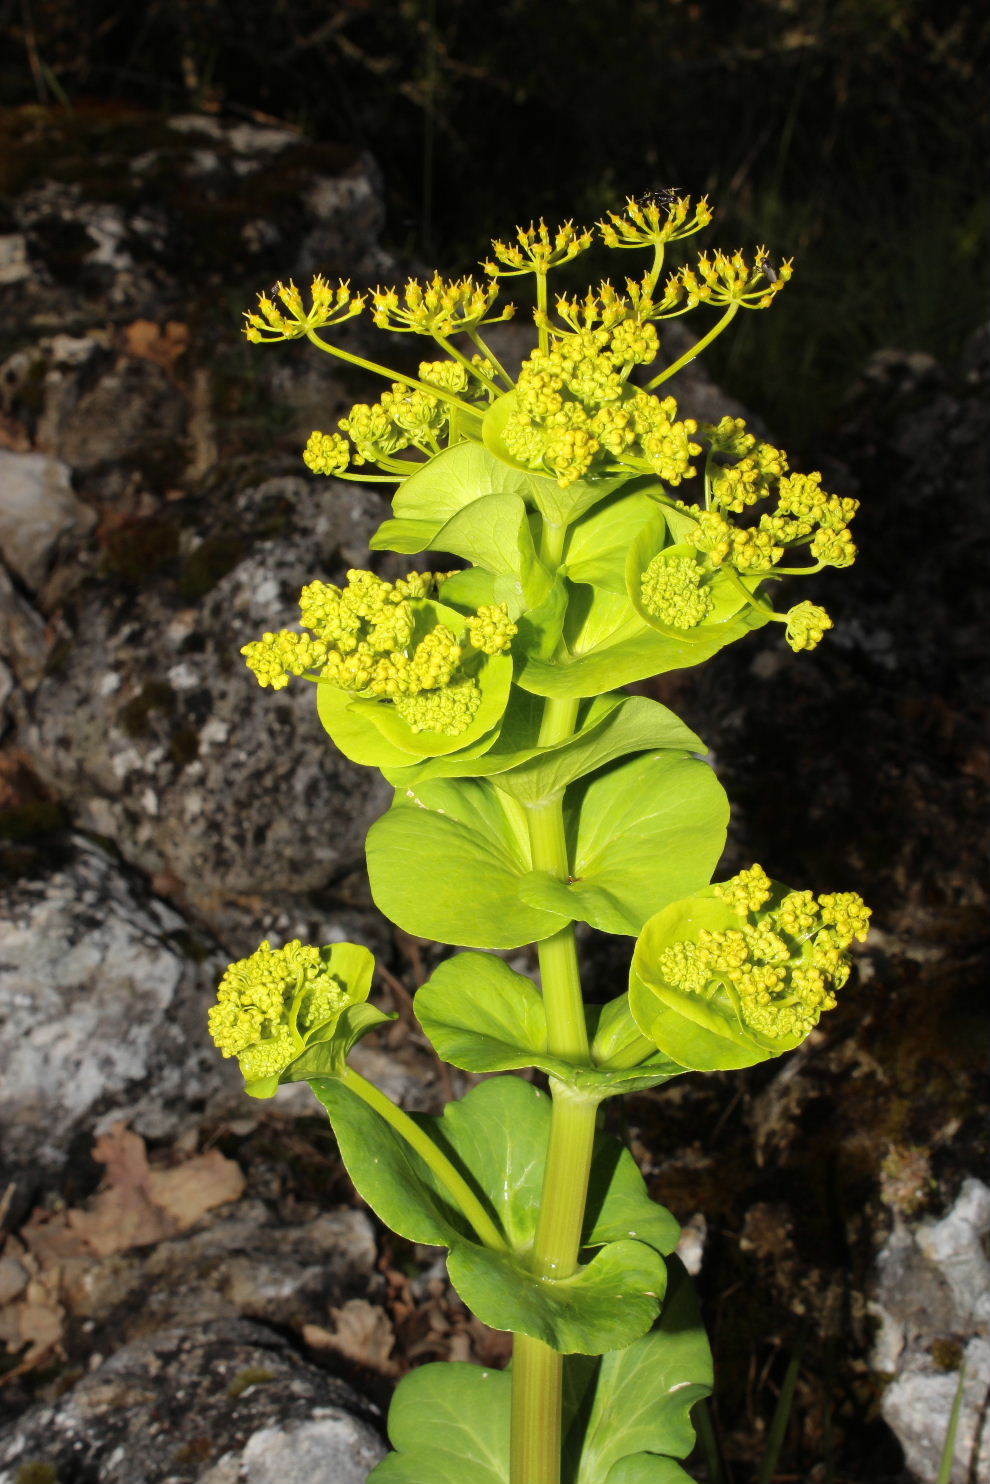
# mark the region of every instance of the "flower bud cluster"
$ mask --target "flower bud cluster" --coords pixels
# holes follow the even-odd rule
[[[221,979],[217,1002],[208,1012],[209,1032],[224,1057],[237,1056],[247,1082],[279,1074],[301,1053],[314,1033],[330,1031],[350,1001],[346,988],[329,969],[326,958],[331,952],[294,940],[276,950],[265,940],[255,953],[230,965]]]
[[[261,685],[278,690],[287,685],[290,675],[306,675],[363,698],[391,702],[413,731],[431,730],[455,737],[469,726],[482,700],[478,682],[464,669],[474,651],[490,655],[507,652],[518,629],[502,604],[484,606],[466,622],[467,637],[463,643],[446,624],[436,623],[417,640],[417,604],[431,595],[437,583],[434,574],[416,572],[392,584],[367,571],[350,570],[345,589],[318,581],[304,587],[300,600],[301,624],[311,633],[283,630],[247,644],[240,650]]]
[[[855,892],[815,896],[810,891],[786,892],[774,906],[767,906],[779,893],[758,864],[713,890],[739,918],[739,926],[717,931],[701,928],[696,942],[678,941],[661,950],[656,968],[660,979],[682,992],[710,1000],[728,992],[744,1027],[771,1040],[809,1033],[825,1010],[835,1007],[835,991],[841,988],[849,976],[849,950],[854,940],[865,941],[871,912]]]
[[[376,288],[371,298],[374,323],[381,329],[422,334],[442,338],[464,331],[476,330],[482,324],[500,322],[512,317],[515,306],[508,305],[496,314],[491,312],[499,293],[498,284],[479,284],[469,276],[459,280],[446,280],[438,273],[424,285],[410,278],[401,294],[396,288]]]
[[[341,280],[335,289],[321,274],[313,278],[310,288],[311,304],[307,311],[300,291],[292,281],[287,284],[279,283],[267,294],[259,295],[258,310],[246,313],[245,337],[253,343],[298,338],[312,331],[338,324],[361,313],[365,304],[365,296],[352,294],[348,282]]]
[[[701,429],[708,446],[705,475],[706,503],[704,510],[680,501],[676,508],[694,519],[694,526],[683,539],[696,550],[703,565],[694,571],[680,549],[659,553],[641,575],[641,598],[648,612],[667,625],[688,629],[706,621],[713,608],[707,589],[721,570],[749,578],[773,575],[776,569],[799,575],[815,572],[826,566],[847,567],[853,563],[857,551],[848,527],[858,508],[857,500],[831,495],[822,489],[820,473],[790,474],[785,453],[748,432],[742,418],[724,417],[719,424]],[[785,622],[787,643],[796,651],[813,649],[833,623],[824,609],[807,601],[776,617]],[[786,555],[806,548],[815,564],[797,568],[780,566]],[[745,516],[760,502],[774,499],[776,507],[743,524],[736,517]]]
[[[692,441],[699,425],[692,419],[678,420],[676,401],[627,388],[625,380],[633,364],[654,360],[658,349],[653,326],[622,322],[612,330],[587,330],[564,336],[549,351],[535,351],[523,365],[516,386],[516,403],[501,432],[506,447],[511,456],[529,467],[553,474],[562,489],[582,478],[628,469],[632,473],[652,472],[673,486],[697,472],[690,460],[701,452],[701,445]]]
[[[545,274],[552,268],[570,261],[592,245],[593,235],[589,230],[580,231],[569,221],[551,234],[542,218],[537,226],[531,223],[528,228],[517,228],[516,243],[509,243],[493,240],[492,247],[495,261],[487,260],[481,265],[486,273],[493,278],[520,276],[528,274]]]
[[[351,465],[375,464],[386,465],[407,448],[413,447],[429,455],[440,451],[441,440],[450,418],[449,399],[454,397],[469,403],[482,401],[485,394],[484,382],[491,382],[492,368],[483,356],[474,356],[469,367],[454,359],[420,363],[419,378],[425,385],[421,389],[394,382],[375,404],[356,403],[337,425],[338,433],[312,432],[302,457],[311,472],[331,476],[340,474]]]

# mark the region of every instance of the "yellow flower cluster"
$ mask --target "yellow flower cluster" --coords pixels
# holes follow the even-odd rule
[[[322,951],[295,939],[276,950],[265,940],[255,953],[230,965],[221,979],[217,1002],[207,1014],[212,1038],[225,1057],[237,1056],[247,1082],[281,1073],[302,1051],[314,1032],[331,1029],[349,1002],[347,991],[328,968]]]
[[[270,293],[259,295],[258,310],[246,313],[245,336],[251,342],[277,341],[301,337],[308,332],[340,323],[361,313],[365,303],[365,295],[353,295],[347,281],[341,281],[335,288],[320,274],[313,278],[310,287],[310,309],[306,309],[301,293],[291,280],[287,285],[279,282]]]
[[[244,645],[241,651],[260,684],[278,690],[287,685],[290,675],[306,675],[363,698],[392,702],[411,728],[457,735],[468,727],[481,702],[478,683],[462,667],[471,650],[493,655],[507,651],[517,630],[503,604],[486,605],[466,621],[467,643],[463,643],[445,624],[437,623],[416,638],[419,612],[413,604],[433,594],[438,580],[432,573],[414,573],[392,584],[367,571],[351,570],[345,589],[318,581],[306,585],[300,597],[301,624],[311,633],[283,630]]]
[[[694,268],[685,265],[679,272],[680,281],[686,292],[688,309],[704,302],[716,306],[734,306],[760,309],[767,308],[793,275],[793,264],[789,261],[771,269],[766,250],[762,248],[757,250],[754,264],[750,265],[741,250],[730,255],[717,251],[712,256],[700,255]]]
[[[625,377],[634,362],[654,359],[657,346],[652,326],[620,324],[613,330],[586,330],[563,337],[549,351],[535,351],[521,368],[516,389],[516,403],[502,430],[503,442],[512,457],[532,468],[552,473],[562,489],[583,477],[616,472],[621,467],[636,473],[652,472],[673,486],[696,472],[690,461],[702,448],[691,440],[698,427],[694,420],[678,420],[676,401],[627,388]]]
[[[808,891],[786,893],[776,906],[769,907],[775,888],[758,864],[714,890],[739,918],[739,927],[720,931],[701,929],[696,942],[677,942],[662,950],[657,965],[661,979],[682,992],[708,999],[729,992],[743,1025],[770,1040],[808,1033],[817,1023],[822,1013],[836,1005],[835,991],[843,986],[849,974],[849,950],[854,940],[865,941],[871,912],[856,893],[837,893],[816,898]]]
[[[480,325],[508,320],[514,313],[514,306],[508,305],[496,314],[490,313],[499,294],[498,284],[481,285],[469,276],[459,280],[444,280],[438,272],[426,284],[410,279],[401,294],[394,288],[376,288],[371,299],[374,322],[379,328],[402,332],[410,332],[444,338],[459,332],[477,329]]]
[[[542,219],[537,225],[532,224],[527,228],[518,228],[515,244],[493,240],[492,245],[495,261],[487,260],[481,265],[486,273],[493,278],[519,276],[532,273],[545,274],[552,268],[570,261],[592,245],[593,233],[576,229],[569,221],[552,234]]]
[[[640,199],[628,197],[624,213],[608,212],[608,219],[597,224],[605,245],[610,248],[639,248],[652,245],[657,246],[692,235],[710,224],[713,216],[705,197],[693,208],[689,197],[677,197],[671,192],[647,193]]]

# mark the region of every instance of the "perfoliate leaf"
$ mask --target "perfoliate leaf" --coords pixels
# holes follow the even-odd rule
[[[532,981],[512,970],[502,959],[489,954],[463,953],[444,961],[416,994],[415,1011],[424,1031],[442,1059],[464,1070],[479,1073],[535,1067],[589,1097],[602,1098],[657,1086],[684,1071],[659,1051],[635,1069],[616,1071],[568,1062],[547,1051],[548,1036],[544,1000]],[[590,1031],[594,1035],[596,1008],[589,1009]],[[635,1036],[640,1033],[630,1019]]]
[[[534,803],[550,797],[578,779],[628,754],[661,748],[686,752],[705,752],[704,743],[667,708],[644,697],[617,697],[608,695],[592,703],[585,722],[571,739],[553,748],[543,748],[530,759],[522,759],[517,767],[502,771],[497,778],[497,786],[526,803]]]
[[[582,920],[607,932],[637,935],[644,922],[664,904],[682,897],[684,880],[694,879],[697,888],[707,883],[723,849],[728,818],[728,800],[710,767],[679,752],[649,752],[621,762],[575,784],[565,795],[564,811],[570,849],[570,883],[533,872],[520,884],[520,896],[532,906]]]
[[[621,1239],[601,1248],[594,1257],[566,1279],[550,1280],[535,1276],[521,1260],[462,1242],[451,1249],[447,1264],[450,1280],[464,1302],[490,1327],[528,1335],[563,1353],[597,1354],[628,1344],[647,1329],[658,1312],[667,1279],[663,1258],[642,1242]]]
[[[630,976],[629,1007],[643,1035],[685,1066],[697,1070],[721,1070],[753,1065],[792,1050],[804,1041],[824,1009],[835,1003],[834,995],[826,999],[828,981],[815,966],[815,935],[802,931],[788,944],[773,931],[776,910],[791,893],[787,887],[774,881],[764,906],[754,916],[771,931],[772,958],[749,963],[746,948],[738,973],[726,963],[705,973],[696,985],[671,968],[672,983],[662,972],[663,953],[677,945],[696,946],[702,934],[749,931],[749,919],[708,890],[671,904],[648,921],[636,945]],[[746,989],[746,976],[764,974],[763,989]],[[806,976],[809,969],[819,982],[809,990]],[[839,952],[829,944],[826,951]]]
[[[488,780],[433,779],[398,794],[392,810],[373,825],[368,837],[368,864],[373,896],[381,910],[407,932],[469,947],[508,948],[543,939],[574,918],[604,930],[636,936],[645,921],[663,905],[707,884],[724,845],[729,805],[710,767],[678,751],[646,752],[579,779],[565,793],[564,809],[570,857],[568,882],[532,870],[526,810]],[[570,764],[581,767],[581,745],[571,761],[564,746],[546,776],[566,778]],[[629,733],[639,735],[663,717],[634,708]],[[431,861],[428,878],[421,869],[423,859]],[[535,787],[546,787],[536,772]]]
[[[539,694],[551,697],[585,696],[702,662],[731,642],[768,622],[765,616],[749,606],[727,622],[700,626],[697,638],[671,637],[659,632],[642,618],[628,596],[583,584],[569,584],[569,601],[560,641],[551,658],[528,658],[517,675],[517,683]]]
[[[627,592],[626,572],[629,550],[646,525],[652,530],[663,530],[663,519],[654,500],[641,491],[614,495],[569,528],[563,559],[564,574],[576,583],[584,583],[623,595]]]
[[[590,1354],[623,1346],[650,1327],[666,1282],[661,1250],[669,1250],[676,1239],[674,1218],[651,1201],[630,1153],[605,1135],[596,1141],[583,1246],[601,1248],[595,1257],[564,1280],[537,1279],[525,1261],[536,1231],[550,1123],[550,1098],[520,1079],[508,1077],[485,1081],[435,1119],[418,1114],[415,1120],[470,1182],[510,1244],[510,1253],[496,1252],[480,1244],[434,1172],[393,1127],[342,1082],[316,1077],[310,1085],[329,1113],[345,1165],[359,1193],[387,1224],[410,1240],[450,1247],[448,1266],[451,1280],[463,1300],[489,1326],[529,1334],[562,1351]]]
[[[520,473],[507,467],[504,462],[494,457],[478,442],[468,440],[452,446],[430,460],[418,471],[403,481],[393,500],[393,511],[397,521],[417,521],[431,524],[435,533],[462,508],[490,493],[528,494],[531,477],[527,472]],[[381,539],[381,531],[370,543],[373,550],[394,549]]]
[[[652,1330],[627,1348],[595,1359],[576,1355],[565,1357],[563,1411],[565,1438],[562,1484],[690,1484],[690,1477],[675,1460],[689,1453],[694,1438],[688,1415],[691,1405],[711,1390],[711,1363],[707,1343],[683,1271],[675,1262],[661,1318]],[[400,1383],[390,1407],[388,1425],[393,1452],[370,1475],[371,1484],[510,1484],[511,1374],[458,1363],[437,1363],[414,1370]]]
[[[519,896],[519,883],[530,869],[528,835],[522,809],[485,780],[434,779],[397,794],[393,808],[373,825],[367,839],[367,861],[372,894],[378,907],[401,928],[415,935],[478,948],[513,948],[548,937],[563,925],[562,917],[525,904]]]
[[[566,1452],[573,1468],[566,1475],[578,1484],[657,1484],[677,1477],[647,1459],[685,1458],[694,1445],[694,1431],[690,1419],[690,1408],[713,1388],[711,1355],[690,1281],[678,1261],[670,1263],[670,1282],[660,1318],[652,1329],[625,1349],[602,1356],[594,1367],[578,1418],[580,1429],[572,1428],[567,1437]]]

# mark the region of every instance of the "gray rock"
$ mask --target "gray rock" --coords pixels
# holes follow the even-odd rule
[[[29,690],[33,690],[41,678],[49,647],[44,621],[39,613],[16,589],[5,567],[0,562],[0,654],[9,666],[19,684]]]
[[[25,744],[45,781],[72,798],[82,825],[114,839],[126,857],[150,873],[166,873],[200,915],[222,928],[228,903],[252,900],[256,918],[260,898],[295,898],[321,888],[360,862],[366,830],[390,798],[377,772],[352,765],[334,749],[317,719],[314,687],[299,681],[278,694],[260,689],[238,651],[265,631],[297,623],[299,590],[316,576],[344,582],[346,567],[361,561],[376,513],[366,497],[339,486],[327,492],[302,479],[282,478],[231,496],[230,505],[185,531],[178,513],[171,533],[179,552],[173,566],[149,574],[137,592],[113,577],[91,583],[66,621],[75,641],[61,646],[61,663],[47,674],[33,697]],[[329,922],[322,942],[354,935],[349,924]],[[275,526],[278,537],[257,540],[258,529]],[[147,536],[152,563],[157,526]],[[190,597],[195,583],[208,590]]]
[[[222,962],[213,945],[190,934],[182,916],[152,896],[137,878],[102,848],[80,837],[68,863],[45,879],[20,882],[3,892],[0,914],[6,925],[0,950],[0,1123],[4,1163],[9,1173],[52,1174],[64,1166],[73,1137],[97,1129],[101,1114],[111,1112],[148,1137],[172,1136],[200,1118],[203,1101],[228,1086],[233,1099],[240,1079],[214,1052],[205,1034],[204,1018]]]
[[[304,1324],[332,1325],[331,1309],[354,1297],[366,1297],[375,1290],[376,1243],[372,1224],[365,1212],[345,1206],[286,1227],[260,1200],[241,1200],[208,1213],[192,1231],[142,1250],[129,1250],[90,1262],[65,1288],[63,1299],[68,1312],[92,1331],[113,1335],[116,1344],[156,1331],[222,1319],[248,1318],[301,1329]]]
[[[990,1341],[986,1332],[990,1308],[990,1267],[984,1247],[990,1226],[990,1189],[974,1177],[966,1180],[952,1209],[940,1221],[925,1220],[913,1228],[899,1218],[877,1261],[877,1292],[870,1311],[881,1322],[871,1359],[874,1368],[892,1378],[882,1397],[882,1414],[903,1447],[908,1468],[923,1482],[936,1478],[960,1379],[958,1366],[939,1365],[940,1350],[955,1350],[966,1368],[951,1484],[967,1484],[970,1479],[990,1477],[990,1438],[983,1422],[990,1385]]]
[[[96,521],[95,512],[78,500],[72,489],[69,469],[65,464],[42,453],[28,452],[19,453],[0,448],[0,552],[9,568],[32,590],[37,590],[45,578],[57,548],[91,530]]]
[[[59,1478],[93,1478],[104,1484],[323,1484],[362,1484],[385,1451],[378,1432],[376,1409],[360,1401],[346,1385],[297,1357],[287,1340],[257,1323],[221,1320],[188,1328],[173,1328],[124,1346],[53,1403],[36,1406],[0,1434],[0,1484],[14,1484],[25,1466],[49,1464]]]

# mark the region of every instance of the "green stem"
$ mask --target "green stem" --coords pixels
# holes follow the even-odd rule
[[[559,1478],[562,1425],[562,1356],[541,1341],[518,1333],[514,1338],[512,1363],[510,1475],[511,1484],[551,1484]]]
[[[698,355],[725,329],[735,316],[740,307],[738,303],[732,303],[712,329],[677,360],[647,384],[645,390],[652,391],[659,385],[670,378]]]
[[[468,374],[480,382],[489,391],[499,395],[501,388],[477,367],[446,337],[435,333],[434,338],[440,347],[452,358],[461,364]]]
[[[553,1106],[539,1218],[531,1260],[532,1272],[550,1282],[571,1276],[577,1266],[595,1133],[597,1100],[578,1095],[551,1078]],[[510,1484],[560,1484],[563,1357],[538,1339],[518,1334],[514,1340]],[[557,1054],[579,1062],[588,1062],[589,1050],[573,922],[538,945],[550,1048]],[[533,867],[566,881],[569,871],[561,793],[527,810]],[[574,734],[580,701],[571,698],[547,700],[539,740],[542,747],[553,745]],[[544,528],[545,546],[552,549],[562,543],[563,529]]]
[[[537,309],[539,316],[538,340],[539,350],[544,353],[549,349],[549,332],[546,326],[546,320],[548,301],[548,290],[547,271],[536,270]]]
[[[494,367],[497,373],[505,380],[507,387],[511,389],[514,384],[513,380],[487,343],[476,329],[468,332],[470,338],[484,358],[488,360]]]
[[[313,344],[326,353],[333,355],[372,373],[381,376],[390,381],[397,382],[436,397],[463,411],[477,415],[477,409],[441,388],[426,383],[347,351],[336,345],[332,345],[322,340],[314,330],[307,330],[306,335]]]
[[[484,1206],[465,1180],[425,1131],[408,1115],[374,1085],[349,1066],[345,1066],[340,1080],[390,1125],[424,1161],[446,1190],[457,1207],[470,1223],[481,1242],[492,1251],[508,1252],[508,1244]]]
[[[656,1045],[643,1036],[638,1035],[619,1050],[598,1064],[603,1068],[609,1070],[625,1070],[637,1067],[656,1051]]]

